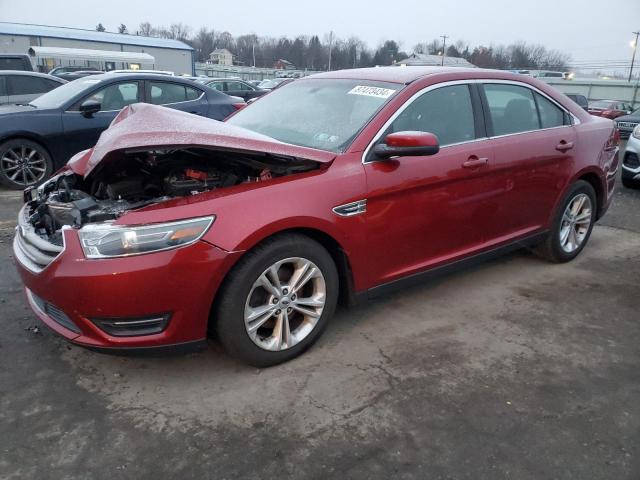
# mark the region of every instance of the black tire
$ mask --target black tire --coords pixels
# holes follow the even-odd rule
[[[322,245],[306,236],[299,234],[282,234],[267,240],[246,254],[230,272],[219,293],[213,311],[212,326],[215,330],[222,345],[230,355],[242,361],[257,367],[265,367],[275,365],[290,360],[304,352],[320,337],[334,313],[337,302],[339,289],[339,279],[335,264],[331,256]],[[325,302],[321,315],[311,332],[291,348],[277,351],[269,351],[258,346],[250,337],[245,327],[244,316],[245,304],[254,283],[268,267],[279,261],[293,257],[300,257],[311,261],[321,270],[326,286]]]
[[[560,203],[557,211],[555,212],[550,232],[544,241],[533,250],[537,255],[549,261],[556,263],[564,263],[572,260],[580,253],[587,243],[590,237],[596,218],[597,209],[598,207],[596,194],[592,186],[587,181],[579,180],[573,184]],[[591,220],[588,229],[584,238],[578,247],[574,251],[570,252],[565,251],[561,246],[560,233],[562,226],[562,217],[568,205],[574,198],[581,194],[586,194],[591,202]]]
[[[0,184],[10,189],[19,190],[26,188],[28,186],[36,186],[40,184],[50,177],[53,171],[53,165],[51,157],[45,148],[41,145],[33,141],[23,138],[15,138],[0,144]],[[31,168],[25,171],[12,162],[19,161],[16,156],[20,154],[22,150],[27,151],[35,151],[35,160],[31,160]]]
[[[640,189],[640,181],[629,179],[622,177],[622,183],[624,187],[632,189]]]

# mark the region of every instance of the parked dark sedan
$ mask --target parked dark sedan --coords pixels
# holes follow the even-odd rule
[[[625,139],[629,138],[629,137],[637,125],[640,124],[640,108],[639,108],[627,115],[624,115],[616,118],[615,122],[620,134],[621,138]]]
[[[34,72],[15,70],[4,70],[0,72],[0,105],[7,104],[28,103],[34,100],[38,97],[66,83],[67,81],[50,75]]]
[[[95,145],[100,135],[108,126],[122,108],[133,103],[144,102],[164,106],[218,120],[222,120],[245,105],[242,99],[231,97],[208,87],[181,78],[146,74],[104,74],[84,78],[68,83],[40,97],[28,104],[0,107],[0,184],[17,190],[42,182],[61,166],[74,154]]]
[[[246,101],[253,98],[257,98],[269,92],[240,79],[226,78],[209,79],[205,78],[198,78],[196,81],[219,91],[223,92],[228,95],[240,97]]]

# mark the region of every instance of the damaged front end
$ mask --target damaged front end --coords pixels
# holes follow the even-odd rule
[[[85,178],[69,168],[39,187],[25,190],[25,207],[21,213],[23,230],[30,233],[31,245],[36,242],[39,250],[45,248],[54,253],[63,247],[63,229],[68,228],[80,229],[81,242],[87,258],[100,258],[123,255],[122,245],[128,244],[127,254],[143,253],[179,246],[199,238],[213,221],[212,216],[178,222],[169,229],[150,231],[156,227],[148,226],[144,232],[136,232],[135,228],[119,231],[114,222],[128,212],[182,197],[191,197],[248,183],[267,183],[277,178],[318,169],[321,164],[314,161],[267,153],[230,151],[201,147],[164,147],[160,149],[141,148],[114,152]],[[42,257],[37,263],[42,266]]]

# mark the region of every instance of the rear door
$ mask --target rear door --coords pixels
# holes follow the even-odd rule
[[[121,109],[129,105],[143,100],[141,82],[133,80],[125,81],[114,83],[98,88],[77,102],[62,114],[63,130],[68,140],[65,145],[67,158],[80,151],[94,146],[100,135],[110,124]],[[85,117],[79,110],[80,105],[87,101],[93,101],[101,104],[101,110],[90,117]]]
[[[247,84],[243,82],[237,81],[225,81],[225,93],[229,95],[243,98],[245,101],[255,97],[260,95],[259,94],[256,89]]]
[[[48,79],[35,76],[21,75],[9,75],[6,77],[8,98],[8,103],[14,104],[19,103],[23,104],[28,103],[39,96],[51,90],[60,84],[54,81]]]
[[[482,94],[488,132],[492,139],[495,157],[490,165],[491,174],[495,185],[499,190],[501,207],[495,225],[499,230],[494,233],[494,241],[505,241],[546,228],[558,196],[571,175],[575,160],[573,155],[576,138],[570,114],[550,98],[525,84],[495,81],[482,84]]]
[[[147,102],[155,105],[159,105],[199,115],[206,116],[208,111],[208,103],[204,91],[194,86],[167,81],[157,80],[147,80]]]

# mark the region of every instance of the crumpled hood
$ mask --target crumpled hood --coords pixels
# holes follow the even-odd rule
[[[110,127],[102,133],[97,143],[88,156],[82,172],[85,177],[114,152],[118,151],[142,148],[158,148],[180,146],[185,146],[253,152],[260,152],[306,159],[324,163],[332,161],[335,157],[335,153],[283,143],[269,137],[238,127],[165,107],[142,103],[126,106],[112,122]],[[77,164],[73,170],[79,173]]]

